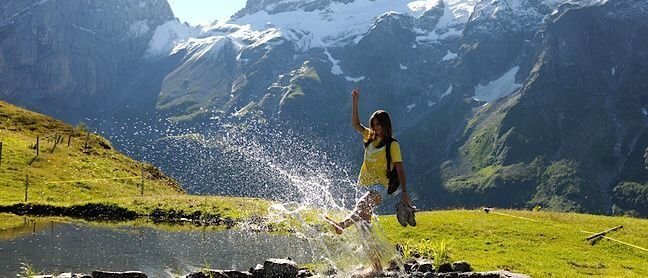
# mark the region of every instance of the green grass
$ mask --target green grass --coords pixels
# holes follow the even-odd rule
[[[34,267],[31,263],[27,262],[21,262],[20,272],[18,275],[18,277],[33,277],[39,275],[40,275],[40,271]]]
[[[212,196],[180,195],[174,196],[160,196],[129,198],[123,198],[98,200],[103,203],[110,203],[119,204],[123,207],[141,214],[147,214],[156,209],[182,211],[188,214],[196,212],[201,212],[204,214],[219,214],[223,217],[241,220],[247,219],[253,216],[264,216],[267,212],[271,202],[266,200],[252,198],[234,197]]]
[[[520,211],[504,210],[489,214],[479,211],[456,210],[446,211],[425,212],[417,214],[418,226],[404,228],[397,223],[394,215],[380,216],[381,224],[390,240],[395,243],[405,244],[407,240],[436,243],[449,241],[450,256],[454,261],[461,260],[469,261],[476,271],[484,271],[504,269],[537,277],[583,277],[587,276],[624,277],[648,277],[648,252],[604,239],[592,246],[584,239],[590,235],[580,231],[598,232],[620,225],[625,227],[608,235],[612,238],[643,247],[648,249],[648,220],[632,218],[600,216],[570,213]]]
[[[88,142],[89,149],[85,149],[86,135],[83,131],[48,117],[0,102],[0,113],[3,123],[0,129],[0,140],[3,144],[2,153],[2,164],[0,168],[0,206],[24,201],[27,176],[29,176],[28,201],[39,202],[57,202],[68,203],[81,202],[112,197],[132,197],[140,195],[142,180],[142,167],[144,171],[144,194],[154,196],[183,194],[179,185],[149,164],[143,164],[127,157],[113,149],[108,141],[98,135],[90,134]],[[61,135],[64,139],[53,151],[55,135]],[[36,160],[35,144],[39,136],[39,154]],[[71,145],[67,146],[67,140],[71,136]]]
[[[220,214],[222,218],[243,219],[264,213],[270,202],[251,198],[193,196],[185,194],[179,184],[151,165],[136,161],[114,150],[106,139],[94,134],[89,135],[89,149],[84,150],[87,135],[83,129],[73,127],[55,119],[14,106],[0,100],[0,142],[3,142],[0,170],[0,205],[5,206],[24,202],[26,178],[29,175],[28,203],[64,207],[91,203],[96,204],[116,205],[141,214],[149,214],[156,209],[182,211],[188,215],[197,211],[213,215]],[[64,140],[51,152],[56,134],[64,136]],[[38,158],[30,164],[35,155],[36,136],[40,137]],[[141,194],[142,176],[142,168],[144,176],[144,195]],[[67,146],[68,136],[72,136],[71,145]]]

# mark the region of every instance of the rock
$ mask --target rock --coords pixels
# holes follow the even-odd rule
[[[245,271],[228,270],[225,270],[224,273],[226,275],[230,278],[250,278],[254,276],[249,272]]]
[[[442,273],[453,272],[453,269],[451,264],[449,263],[445,263],[440,265],[438,270],[437,271],[437,272]]]
[[[302,278],[314,276],[312,272],[308,269],[302,268],[303,269],[299,269],[297,275],[298,278]]]
[[[454,271],[461,272],[468,272],[472,271],[472,267],[471,266],[468,262],[463,261],[460,261],[452,263],[452,268]]]
[[[99,271],[93,271],[92,273],[92,277],[95,278],[146,278],[149,277],[145,274],[141,272],[137,271],[117,272]]]
[[[80,274],[66,273],[62,273],[54,277],[59,278],[92,278],[92,276],[85,274]]]
[[[399,271],[389,271],[385,272],[380,276],[378,277],[401,277]]]
[[[252,277],[257,278],[262,278],[264,274],[264,269],[263,265],[258,264],[254,267],[251,267],[249,271],[252,275]]]
[[[289,278],[287,277],[293,278],[297,276],[298,269],[295,261],[284,259],[270,259],[265,261],[263,266],[264,270],[263,278]]]
[[[404,264],[404,269],[405,273],[410,273],[414,270],[413,269],[415,266],[418,267],[418,262],[414,259],[408,259]]]
[[[220,270],[219,270],[207,269],[209,270],[204,270],[199,272],[191,273],[186,276],[186,278],[231,278],[227,275],[226,275],[224,271]]]
[[[399,263],[394,260],[391,260],[389,263],[389,268],[388,266],[387,271],[394,271],[399,272],[400,270],[400,268],[398,264]]]
[[[418,267],[416,267],[415,271],[422,272],[422,273],[433,272],[435,271],[434,267],[432,262],[427,260],[420,260],[418,263]]]

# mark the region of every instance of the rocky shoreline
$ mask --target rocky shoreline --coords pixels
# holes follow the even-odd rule
[[[183,223],[190,223],[197,226],[219,226],[223,225],[227,228],[231,228],[236,225],[236,221],[228,217],[223,217],[218,214],[210,214],[197,211],[190,213],[185,212],[181,210],[172,210],[155,209],[149,214],[140,214],[123,207],[113,204],[103,204],[93,203],[66,207],[41,204],[19,203],[11,205],[0,205],[0,213],[10,213],[22,216],[61,217],[68,217],[81,219],[91,221],[125,221],[134,220],[140,218],[149,218],[156,223],[170,223],[174,224]]]
[[[435,269],[432,261],[421,259],[410,259],[404,263],[402,268],[393,263],[383,274],[374,277],[422,278],[530,278],[526,275],[504,271],[476,272],[472,271],[472,267],[466,262],[459,262],[442,264],[439,269]],[[356,274],[350,274],[338,275],[334,269],[322,274],[314,273],[310,269],[298,267],[297,263],[289,259],[268,259],[262,265],[258,264],[247,271],[231,270],[204,269],[200,271],[187,274],[180,277],[191,278],[295,278],[318,277],[367,277]],[[145,273],[137,271],[118,272],[94,271],[90,275],[86,274],[65,273],[57,275],[40,275],[31,277],[44,278],[149,278]]]

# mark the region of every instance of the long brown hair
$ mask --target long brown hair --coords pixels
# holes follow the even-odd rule
[[[383,129],[384,137],[380,145],[385,145],[383,144],[392,140],[393,132],[391,120],[389,115],[387,111],[381,110],[376,110],[371,116],[369,120],[369,125],[371,127],[372,132],[367,143],[374,141],[376,138],[372,125],[373,120],[376,119],[382,128]]]

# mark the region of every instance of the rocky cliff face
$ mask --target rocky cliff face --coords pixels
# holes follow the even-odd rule
[[[620,2],[611,1],[601,6],[568,10],[555,16],[538,35],[542,40],[531,72],[519,93],[484,111],[483,119],[470,134],[459,156],[477,169],[482,169],[468,178],[451,178],[450,187],[456,193],[471,187],[470,193],[463,191],[460,195],[466,198],[485,198],[514,205],[526,202],[568,210],[596,211],[606,213],[629,207],[620,204],[620,197],[614,197],[613,190],[621,197],[623,190],[638,190],[633,186],[621,186],[620,181],[644,182],[648,177],[640,164],[648,122],[644,111],[647,82],[637,79],[646,58],[644,48],[648,38],[644,35],[648,22],[641,2],[633,1],[624,3],[633,7],[633,17],[622,16],[628,8],[619,6]],[[528,173],[521,175],[521,168],[527,168]],[[645,208],[639,206],[639,211],[645,214]],[[483,168],[494,172],[487,175]]]
[[[2,1],[2,22],[0,26],[0,95],[4,99],[74,122],[87,117],[97,115],[98,110],[107,108],[104,104],[121,94],[114,91],[119,80],[128,77],[135,61],[140,60],[156,27],[162,23],[174,18],[166,1],[156,0],[128,1],[80,1],[76,0],[54,1],[31,0],[29,1]]]

